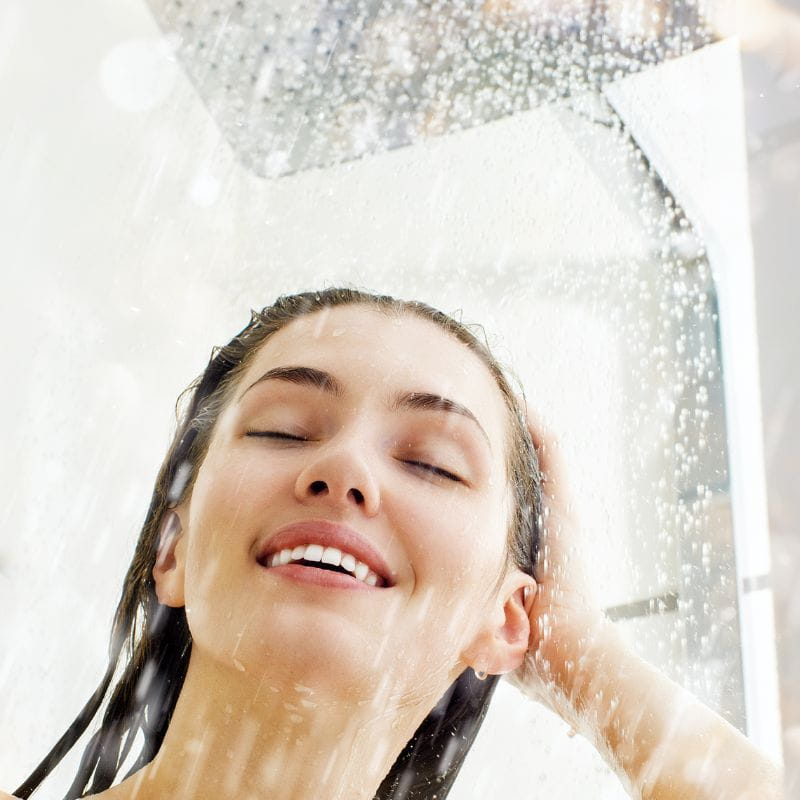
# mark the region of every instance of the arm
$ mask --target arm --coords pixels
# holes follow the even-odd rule
[[[543,469],[546,512],[543,545],[537,570],[538,590],[527,606],[531,621],[531,643],[526,662],[516,677],[517,685],[552,708],[593,743],[624,780],[633,796],[651,800],[772,800],[782,798],[780,771],[737,730],[631,651],[618,632],[589,598],[590,583],[583,576],[575,540],[578,526],[570,514],[554,440],[543,441],[538,423],[531,431]]]
[[[546,668],[551,690],[560,695],[557,702],[603,754],[612,767],[623,774],[633,795],[652,800],[775,800],[782,797],[779,771],[738,731],[680,687],[630,651],[609,621],[598,621],[584,646],[577,647],[573,659],[554,659]],[[570,660],[574,665],[570,670],[565,667]]]

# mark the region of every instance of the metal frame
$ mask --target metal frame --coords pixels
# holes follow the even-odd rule
[[[719,303],[729,459],[747,733],[754,742],[778,761],[782,760],[780,712],[772,592],[770,586],[770,550],[761,417],[752,246],[750,238],[743,96],[738,41],[726,40],[606,87],[604,93],[686,212],[703,239],[714,276]]]

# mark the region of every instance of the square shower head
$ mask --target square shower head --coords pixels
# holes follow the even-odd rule
[[[147,0],[159,24],[174,40],[178,57],[222,131],[247,168],[262,177],[272,177],[354,159],[366,154],[409,144],[419,138],[475,126],[575,93],[691,50],[709,41],[708,32],[700,22],[694,0],[676,0],[656,5],[665,12],[655,37],[620,36],[601,0],[578,0],[569,6],[549,0],[271,0]]]

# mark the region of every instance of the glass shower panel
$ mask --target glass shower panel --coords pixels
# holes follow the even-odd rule
[[[622,210],[631,233],[637,231],[638,252],[603,252],[599,240],[593,258],[570,259],[570,244],[564,243],[561,258],[545,263],[521,254],[514,273],[506,268],[494,299],[516,321],[518,338],[521,320],[544,301],[563,312],[578,308],[587,320],[601,323],[606,346],[614,349],[618,362],[612,394],[619,441],[618,463],[610,453],[577,454],[583,475],[611,469],[616,477],[605,487],[593,477],[585,483],[588,495],[611,493],[585,505],[583,516],[590,531],[600,533],[604,543],[595,554],[608,616],[617,621],[641,654],[667,672],[744,731],[745,725],[733,532],[729,491],[727,438],[718,309],[712,272],[702,243],[676,199],[668,191],[620,120],[598,97],[583,97],[558,103],[561,124],[607,193],[601,200]],[[581,363],[566,361],[556,379],[576,388],[574,369],[589,372],[600,368],[587,357]],[[526,387],[538,385],[532,364],[541,364],[548,353],[529,349],[525,358]],[[587,437],[592,426],[606,427],[601,401],[582,432]],[[523,342],[541,338],[537,320],[524,329]]]

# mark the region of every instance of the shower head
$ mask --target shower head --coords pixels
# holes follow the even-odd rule
[[[604,2],[578,0],[567,13],[563,3],[541,0],[490,2],[484,0],[231,0],[147,0],[159,24],[175,43],[177,56],[228,141],[248,169],[261,177],[275,177],[314,167],[323,167],[412,143],[419,138],[472,127],[590,88],[707,43],[709,33],[699,21],[695,0],[673,0],[670,11],[655,38],[620,37],[608,19]]]

